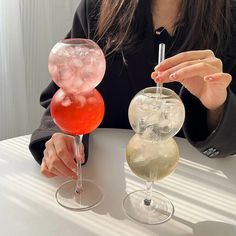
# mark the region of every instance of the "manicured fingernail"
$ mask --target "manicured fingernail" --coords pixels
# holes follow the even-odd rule
[[[163,83],[165,81],[162,79],[157,79],[156,78],[155,83]]]
[[[160,67],[159,64],[155,66],[154,69],[155,70],[156,70]]]
[[[205,77],[204,80],[207,81],[213,81],[213,78],[211,77]]]
[[[157,76],[154,78],[155,82],[161,82],[162,78],[161,75],[163,74],[161,72],[157,72]]]
[[[157,76],[155,72],[154,71],[151,75],[151,79],[153,79],[153,81],[156,77]]]
[[[176,73],[174,73],[170,75],[169,78],[169,79],[173,81],[177,79],[177,77]]]

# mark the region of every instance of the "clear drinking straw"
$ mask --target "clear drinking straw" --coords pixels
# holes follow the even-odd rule
[[[160,43],[159,46],[158,60],[158,64],[160,64],[165,58],[165,45],[164,43]],[[157,88],[156,92],[159,94],[158,97],[159,98],[161,98],[163,83],[157,83]]]

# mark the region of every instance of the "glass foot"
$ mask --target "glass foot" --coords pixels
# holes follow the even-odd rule
[[[124,211],[128,217],[134,220],[144,224],[153,225],[160,224],[170,220],[174,212],[174,207],[170,200],[167,198],[162,194],[158,192],[153,191],[152,194],[152,199],[151,201],[147,200],[145,200],[146,196],[146,191],[144,190],[139,190],[133,192],[126,196],[124,200],[123,201],[123,205]]]
[[[76,182],[76,180],[71,180],[66,182],[62,184],[56,192],[55,196],[58,203],[65,208],[76,211],[85,211],[91,209],[95,207],[102,201],[103,197],[102,191],[98,185],[97,185],[93,182],[86,179],[82,181],[82,186],[83,186],[82,190],[78,193],[75,192]]]

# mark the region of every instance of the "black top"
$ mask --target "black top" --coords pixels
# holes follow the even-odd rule
[[[104,78],[97,88],[104,98],[106,111],[103,121],[100,127],[115,128],[130,128],[128,117],[128,107],[131,100],[137,92],[146,87],[155,86],[154,82],[150,77],[152,71],[157,63],[158,48],[158,44],[163,41],[166,45],[166,58],[176,54],[176,52],[171,46],[176,36],[171,37],[165,29],[154,31],[151,16],[151,11],[145,13],[145,19],[142,26],[144,30],[140,36],[139,42],[132,51],[124,51],[121,53],[115,53],[107,59],[107,68]],[[186,118],[183,128],[178,135],[187,138],[191,144],[208,157],[224,157],[236,153],[236,127],[235,123],[236,117],[236,98],[234,93],[236,93],[236,40],[234,35],[234,39],[229,47],[230,51],[226,53],[222,59],[224,66],[224,72],[230,73],[233,78],[229,88],[223,117],[214,131],[209,134],[206,122],[206,109],[197,98],[192,95],[180,84],[175,82],[164,85],[173,90],[180,95],[186,110]],[[55,132],[59,132],[50,115],[49,105],[52,97],[58,88],[52,81],[47,88],[42,93],[40,99],[41,105],[46,108],[39,128],[35,130],[32,135],[29,147],[31,152],[38,163],[41,163],[45,142],[50,139],[51,135]],[[93,39],[93,35],[97,19],[96,14],[95,0],[81,0],[80,4],[75,14],[72,28],[66,38],[89,38]],[[233,11],[234,19],[236,19],[236,9],[234,6]],[[89,139],[85,136],[85,145]],[[179,40],[176,45],[181,44],[182,40]]]

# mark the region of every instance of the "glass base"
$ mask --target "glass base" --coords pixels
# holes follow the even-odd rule
[[[93,182],[86,179],[82,181],[82,185],[83,187],[81,192],[77,193],[75,191],[76,184],[76,180],[71,180],[66,182],[62,184],[56,192],[55,196],[58,203],[63,207],[71,210],[78,211],[85,211],[91,209],[95,207],[102,201],[103,197],[102,191],[101,190],[99,186],[98,186]]]
[[[170,200],[167,198],[162,194],[158,192],[153,191],[152,194],[152,199],[151,201],[145,200],[146,196],[146,191],[144,190],[139,190],[133,192],[126,196],[124,200],[123,201],[123,205],[124,211],[128,217],[134,220],[144,224],[153,225],[160,224],[170,220],[174,212],[174,207]]]

